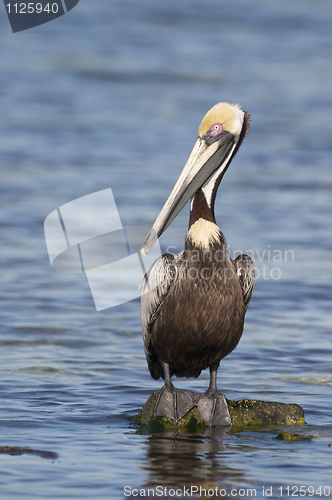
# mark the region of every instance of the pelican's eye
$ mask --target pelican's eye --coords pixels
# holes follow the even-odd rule
[[[210,131],[210,135],[214,137],[218,136],[219,134],[223,132],[223,124],[217,123],[215,123],[215,124],[211,126]]]

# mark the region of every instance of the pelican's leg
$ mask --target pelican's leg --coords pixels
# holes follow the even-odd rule
[[[206,393],[213,395],[218,395],[217,386],[217,372],[219,365],[218,363],[217,365],[210,366],[210,383]]]
[[[175,389],[173,384],[171,380],[169,364],[165,363],[163,365],[164,376],[165,382],[165,386],[169,389]]]
[[[210,367],[210,383],[208,388],[205,393],[201,395],[197,402],[197,412],[205,423],[209,426],[222,426],[231,425],[231,420],[225,396],[218,393],[217,388],[217,372],[219,365],[219,363]]]
[[[164,362],[163,367],[165,383],[163,388],[160,390],[154,409],[154,416],[157,416],[169,418],[175,421],[176,423],[187,414],[190,410],[196,406],[195,402],[188,392],[175,388],[171,380],[170,372],[170,368],[168,364]]]

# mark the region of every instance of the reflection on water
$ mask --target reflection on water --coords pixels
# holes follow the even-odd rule
[[[305,481],[307,486],[312,485],[316,492],[323,483],[321,478],[325,476],[325,487],[330,487],[327,477],[328,465],[324,466],[325,459],[331,459],[332,426],[287,427],[287,434],[295,436],[294,442],[277,439],[280,428],[268,428],[250,432],[246,431],[234,433],[221,429],[208,429],[202,432],[193,433],[179,432],[148,435],[146,442],[146,457],[142,460],[141,469],[147,474],[143,482],[131,486],[131,490],[135,489],[141,492],[142,498],[150,488],[149,496],[166,498],[173,495],[164,493],[173,489],[178,491],[189,490],[194,499],[205,495],[200,490],[210,490],[209,497],[231,496],[237,498],[263,497],[263,489],[271,488],[275,499],[281,487],[292,483],[294,467],[307,468]],[[257,467],[261,469],[261,473],[266,474],[268,479],[261,482],[253,481]],[[317,463],[306,466],[306,453],[313,453],[313,449],[316,456]],[[283,470],[283,482],[276,476],[269,476],[271,468]],[[316,476],[320,470],[320,479]]]
[[[226,483],[231,480],[240,483],[243,477],[239,472],[230,469],[220,453],[226,450],[226,444],[222,439],[228,431],[221,429],[212,429],[198,434],[176,433],[170,433],[154,434],[148,438],[148,452],[143,467],[148,469],[149,474],[145,481],[145,486],[167,485],[168,488],[177,488],[182,485],[189,486],[201,486],[207,488],[219,486],[219,481],[222,477]]]
[[[36,498],[124,498],[124,486],[202,484],[230,488],[257,488],[257,498],[262,497],[262,486],[312,485],[316,488],[330,484],[331,445],[331,248],[332,171],[331,166],[331,2],[299,0],[273,2],[213,0],[207,5],[200,0],[170,0],[166,3],[102,0],[81,3],[64,17],[36,30],[15,35],[8,33],[0,10],[0,78],[1,246],[0,333],[1,445],[57,453],[58,460],[44,460],[35,454],[1,455],[1,499]],[[252,249],[258,269],[277,267],[282,275],[260,274],[246,318],[245,331],[237,349],[220,364],[218,387],[231,400],[245,398],[297,403],[304,407],[307,427],[291,430],[317,436],[310,441],[288,442],[274,439],[283,428],[241,432],[207,431],[195,434],[145,434],[131,425],[131,419],[162,382],[151,380],[144,357],[138,300],[96,313],[86,276],[55,273],[49,264],[43,232],[43,220],[56,208],[85,195],[111,187],[123,226],[150,226],[170,192],[192,148],[201,118],[212,105],[221,100],[240,103],[251,115],[251,129],[217,193],[216,218],[232,251]],[[171,245],[173,251],[181,251],[188,223],[188,208],[184,210],[160,239],[163,250]],[[177,386],[202,393],[208,385],[208,372],[195,380],[175,380]],[[269,257],[268,251],[280,252],[281,262]]]

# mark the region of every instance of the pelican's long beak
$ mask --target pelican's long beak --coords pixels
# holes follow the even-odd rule
[[[145,256],[150,249],[161,235],[171,223],[194,194],[203,186],[218,169],[222,172],[222,166],[226,169],[232,157],[233,152],[237,145],[235,136],[228,131],[224,131],[219,139],[209,144],[205,139],[199,136],[184,168],[169,197],[148,234],[141,249],[142,256]]]

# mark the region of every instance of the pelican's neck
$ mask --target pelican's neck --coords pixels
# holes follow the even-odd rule
[[[216,223],[214,215],[214,199],[209,199],[201,187],[192,199],[190,207],[190,212],[189,229],[187,235],[187,240],[190,245],[203,250],[208,250],[215,244],[224,244],[224,238],[222,233]]]
[[[190,211],[189,228],[199,219],[203,219],[209,222],[216,224],[214,213],[214,198],[213,200],[208,196],[206,192],[203,191],[204,188],[200,188],[195,194],[191,201],[190,207]]]
[[[249,129],[249,115],[244,112],[241,132],[227,159],[222,164],[207,181],[196,193],[192,199],[190,207],[190,212],[189,229],[187,235],[187,242],[197,248],[201,248],[206,249],[217,243],[218,244],[226,247],[226,243],[223,235],[216,223],[214,213],[214,205],[217,191],[220,183],[229,165],[236,153]]]

